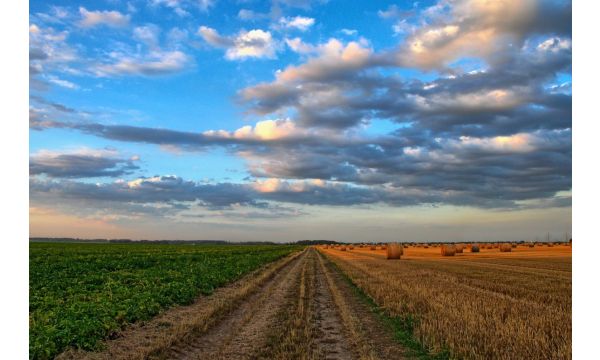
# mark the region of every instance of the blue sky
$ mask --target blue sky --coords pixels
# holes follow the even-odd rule
[[[547,234],[562,238],[571,228],[571,3],[560,1],[509,1],[498,3],[473,0],[401,2],[359,2],[292,0],[252,1],[168,0],[112,1],[30,1],[30,235],[55,236],[254,240],[288,241],[307,238],[369,241],[374,232],[384,240],[418,241],[437,240],[524,240]]]

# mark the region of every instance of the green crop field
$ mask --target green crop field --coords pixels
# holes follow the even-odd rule
[[[251,245],[189,245],[30,243],[29,313],[30,329],[29,342],[30,358],[37,359],[52,358],[70,346],[90,350],[99,349],[100,341],[114,334],[126,324],[151,318],[167,307],[179,304],[188,304],[201,294],[209,294],[216,288],[222,286],[263,265],[293,252],[299,246]]]

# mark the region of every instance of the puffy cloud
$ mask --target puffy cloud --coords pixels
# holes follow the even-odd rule
[[[79,12],[81,16],[81,19],[78,23],[79,26],[85,28],[90,28],[102,25],[105,25],[111,27],[123,27],[129,25],[130,15],[125,15],[117,11],[88,11],[85,7],[80,7]]]
[[[237,35],[228,37],[222,36],[214,29],[202,25],[197,32],[206,42],[212,46],[226,49],[226,59],[231,60],[242,60],[248,58],[274,58],[276,51],[276,45],[275,41],[272,37],[270,32],[257,29],[246,31],[240,31]]]
[[[274,41],[272,38],[270,33],[259,29],[246,32],[242,32],[235,37],[233,46],[227,49],[226,58],[232,60],[250,58],[274,58],[276,49]]]
[[[240,139],[273,140],[282,139],[287,137],[300,136],[305,135],[304,130],[297,129],[294,122],[288,119],[283,120],[268,120],[260,121],[253,127],[249,125],[240,128],[231,133],[224,130],[213,130],[205,131],[203,134],[209,137],[220,137],[230,139]]]
[[[278,80],[286,82],[315,79],[322,79],[328,76],[334,77],[348,71],[357,71],[368,64],[372,50],[364,43],[352,41],[345,45],[337,39],[331,39],[326,43],[318,47],[319,57],[311,59],[305,64],[298,66],[290,66],[277,75]]]
[[[52,178],[77,178],[100,177],[117,177],[129,174],[140,168],[134,162],[139,160],[139,157],[133,157],[129,159],[125,159],[118,157],[115,151],[84,149],[86,148],[75,151],[65,152],[60,152],[44,150],[37,152],[30,156],[29,169],[31,175],[45,175]]]
[[[290,29],[291,28],[296,29],[302,31],[306,31],[315,24],[315,20],[312,18],[300,16],[296,16],[294,17],[286,17],[280,18],[279,23],[281,27]]]
[[[571,8],[570,3],[530,0],[487,1],[483,0],[458,0],[446,3],[440,2],[425,11],[424,15],[430,19],[424,26],[418,27],[406,40],[405,44],[401,45],[396,53],[396,62],[401,65],[429,69],[444,68],[462,57],[475,57],[482,58],[491,63],[503,62],[513,49],[520,47],[529,35],[552,32],[561,34],[570,33],[571,23]]]
[[[490,208],[519,208],[541,206],[570,206],[570,196],[557,195],[571,190],[571,103],[570,82],[562,84],[559,75],[571,71],[570,20],[562,24],[564,6],[556,2],[496,2],[460,0],[440,3],[421,13],[425,18],[417,24],[406,22],[411,28],[402,44],[390,51],[376,53],[365,39],[346,43],[334,38],[322,44],[309,44],[298,38],[284,40],[290,49],[303,55],[304,62],[278,71],[273,81],[258,84],[239,91],[239,101],[257,115],[290,116],[282,120],[267,120],[232,131],[218,130],[187,132],[133,126],[107,125],[91,122],[58,120],[34,107],[29,124],[35,129],[54,127],[69,129],[113,140],[154,144],[193,151],[214,147],[222,147],[246,160],[250,175],[257,178],[245,184],[206,184],[190,182],[174,177],[154,177],[94,186],[72,182],[35,183],[34,189],[47,187],[56,196],[87,199],[89,193],[118,202],[133,202],[137,195],[141,205],[198,201],[212,208],[237,205],[260,208],[265,203],[281,202],[308,205],[354,205],[385,204],[393,206],[449,204]],[[209,45],[225,49],[228,60],[265,56],[264,43],[269,42],[276,51],[275,41],[262,30],[243,31],[236,35],[225,36],[208,27],[201,27],[198,33]],[[438,77],[425,81],[396,75],[396,70],[403,67],[444,70]],[[384,119],[390,124],[396,124],[396,129],[385,135],[367,137],[362,130]],[[478,68],[473,71],[462,70],[463,62],[472,59]],[[33,58],[44,59],[46,52],[32,50]],[[33,28],[30,32],[37,35],[41,29]],[[207,199],[209,188],[215,198]]]

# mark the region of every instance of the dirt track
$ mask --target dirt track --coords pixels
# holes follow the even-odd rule
[[[101,353],[69,352],[62,354],[61,358],[122,359],[357,359],[403,359],[402,349],[391,337],[363,302],[358,299],[348,284],[326,259],[314,249],[310,248],[297,255],[284,259],[229,286],[218,291],[214,295],[199,299],[195,304],[170,310],[149,322],[127,330],[116,339],[108,341],[106,350]]]

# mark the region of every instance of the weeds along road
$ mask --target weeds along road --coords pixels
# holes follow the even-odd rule
[[[65,352],[59,358],[118,359],[392,359],[403,359],[402,349],[382,326],[364,303],[359,300],[345,280],[319,252],[312,248],[308,248],[301,252],[281,260],[263,269],[188,306],[171,309],[145,324],[134,326],[127,330],[119,337],[106,343],[107,349],[101,353]]]

